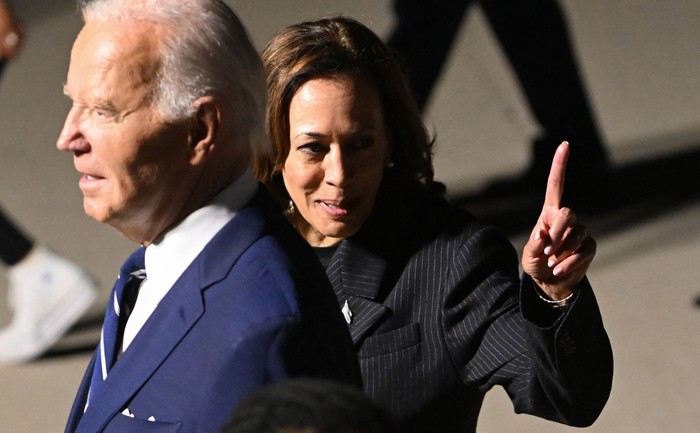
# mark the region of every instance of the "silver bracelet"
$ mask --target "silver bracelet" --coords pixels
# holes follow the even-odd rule
[[[545,297],[541,292],[541,290],[537,284],[533,284],[535,288],[535,292],[536,292],[539,298],[548,304],[553,308],[562,308],[568,306],[571,300],[574,295],[574,292],[564,298],[560,300],[552,300]]]

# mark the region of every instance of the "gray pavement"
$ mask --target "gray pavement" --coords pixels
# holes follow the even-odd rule
[[[599,241],[599,253],[588,275],[594,286],[615,351],[616,370],[611,400],[596,424],[588,432],[696,432],[700,423],[700,308],[693,307],[693,298],[699,294],[700,196],[696,191],[700,143],[700,58],[698,54],[700,4],[695,0],[640,1],[566,0],[565,5],[593,104],[618,171],[615,186],[620,205],[610,212],[580,216]],[[70,156],[59,153],[53,146],[69,104],[61,92],[71,44],[81,25],[72,1],[23,0],[14,3],[27,24],[29,38],[23,54],[6,72],[0,84],[0,204],[37,239],[82,264],[102,282],[104,304],[115,272],[133,246],[116,232],[85,217]],[[537,132],[513,77],[478,8],[473,8],[427,116],[427,125],[439,135],[436,159],[437,177],[446,182],[453,197],[466,197],[495,176],[514,173],[526,166],[529,139]],[[0,433],[61,432],[72,398],[98,336],[100,307],[43,359],[21,366],[0,366]],[[385,36],[392,22],[389,0],[292,0],[280,3],[267,0],[241,0],[228,2],[238,11],[259,48],[280,27],[300,20],[335,13],[348,13]],[[514,413],[505,393],[498,388],[488,395],[479,423],[479,432],[567,432],[575,429]],[[0,269],[0,324],[8,321],[3,273]],[[522,225],[508,232],[517,246],[523,245]],[[489,217],[499,212],[475,205],[475,213]]]

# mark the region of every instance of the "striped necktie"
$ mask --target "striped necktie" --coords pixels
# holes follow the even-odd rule
[[[117,360],[120,349],[124,327],[135,302],[138,289],[146,275],[144,265],[145,248],[141,247],[126,260],[115,283],[110,300],[107,307],[103,324],[100,342],[98,349],[98,357],[94,364],[87,404],[84,409],[87,410],[91,397],[97,394],[101,386],[106,379],[109,371]]]

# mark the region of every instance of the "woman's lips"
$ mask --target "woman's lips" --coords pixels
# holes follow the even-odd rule
[[[347,204],[342,204],[342,205],[337,202],[329,201],[322,201],[322,200],[318,202],[324,211],[333,217],[341,217],[347,215],[349,212],[347,208]]]

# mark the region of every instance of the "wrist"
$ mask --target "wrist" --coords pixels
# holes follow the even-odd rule
[[[563,308],[569,305],[573,298],[574,292],[572,291],[568,294],[558,299],[554,299],[550,296],[537,284],[533,284],[535,292],[539,298],[553,308]]]

